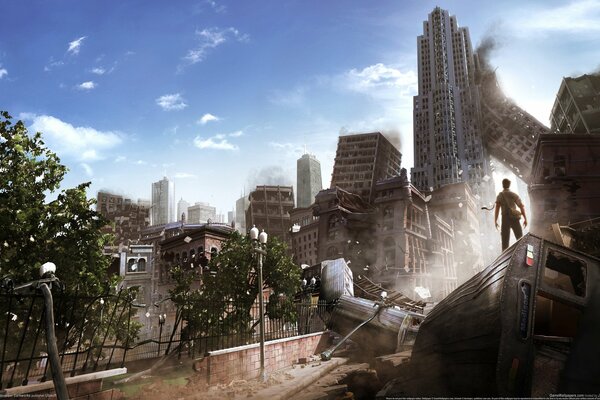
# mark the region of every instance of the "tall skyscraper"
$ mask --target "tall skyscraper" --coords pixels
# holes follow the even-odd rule
[[[303,208],[308,206],[313,203],[316,195],[322,188],[322,183],[320,163],[313,154],[305,154],[297,160],[297,207]]]
[[[165,176],[163,179],[152,184],[152,210],[151,214],[152,218],[151,225],[158,225],[176,221],[175,210],[175,196],[174,183],[170,181]]]
[[[235,214],[235,229],[244,236],[249,228],[251,227],[247,227],[246,222],[246,211],[249,206],[249,201],[247,196],[243,195],[236,201]]]
[[[187,222],[188,220],[188,211],[189,203],[182,198],[178,201],[177,206],[177,212],[176,217],[178,221],[181,221],[183,215],[183,220]]]
[[[457,25],[456,16],[450,16],[448,12],[436,6],[423,25],[423,35],[418,37],[418,95],[414,97],[414,158],[415,166],[411,172],[413,184],[422,191],[431,191],[444,185],[465,181],[469,183],[475,196],[487,202],[493,199],[490,160],[483,142],[479,125],[479,89],[475,82],[475,72],[476,64],[468,29]]]
[[[380,180],[400,175],[401,154],[384,135],[378,132],[370,133],[339,136],[331,183],[331,188],[337,187],[360,196],[366,201],[372,203],[375,194],[374,190],[376,183]]]

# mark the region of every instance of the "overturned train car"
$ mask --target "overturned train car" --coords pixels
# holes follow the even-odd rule
[[[529,234],[508,249],[492,264],[453,292],[435,307],[422,323],[414,345],[410,362],[402,373],[383,390],[387,396],[431,396],[540,397],[555,393],[598,394],[600,390],[600,260],[555,244]]]

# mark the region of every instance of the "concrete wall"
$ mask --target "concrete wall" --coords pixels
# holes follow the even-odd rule
[[[197,378],[204,380],[209,384],[227,383],[237,379],[253,379],[259,377],[260,371],[260,344],[253,344],[233,348],[215,351],[198,360],[194,364],[194,368],[198,373]],[[325,350],[330,345],[329,332],[320,332],[312,334],[265,342],[265,371],[269,373],[288,367],[298,362],[300,358],[305,358]]]

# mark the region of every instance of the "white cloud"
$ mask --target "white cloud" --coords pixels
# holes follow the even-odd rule
[[[55,61],[53,60],[55,59],[51,58],[46,66],[44,66],[44,70],[45,72],[49,72],[50,71],[56,67],[60,67],[64,65],[65,64],[64,61],[58,60],[60,61]]]
[[[305,101],[305,97],[306,89],[304,86],[297,86],[292,90],[287,92],[283,91],[277,90],[272,91],[268,98],[271,103],[278,105],[292,107],[303,105]]]
[[[67,52],[74,55],[80,54],[79,53],[83,42],[86,38],[86,36],[84,36],[79,38],[68,43],[68,47]]]
[[[102,67],[95,67],[97,68],[93,68],[90,72],[97,75],[102,75],[106,73],[106,69],[105,69]]]
[[[29,130],[42,132],[44,139],[48,146],[62,156],[64,155],[83,162],[98,160],[104,158],[102,152],[110,149],[122,143],[120,135],[111,131],[100,131],[90,127],[76,127],[53,116],[43,115],[39,116],[28,114],[23,114],[29,119],[33,121]]]
[[[80,90],[91,90],[95,88],[97,86],[95,82],[91,81],[87,81],[78,85],[77,88]]]
[[[196,179],[197,177],[197,175],[189,173],[183,172],[178,172],[174,174],[174,178],[179,179]]]
[[[199,136],[195,138],[193,142],[196,147],[200,149],[206,149],[229,150],[239,150],[238,146],[235,145],[229,142],[221,135],[217,135],[206,139],[199,137]]]
[[[535,9],[528,12],[520,12],[519,16],[510,19],[512,28],[516,31],[524,35],[535,33],[577,33],[593,35],[597,35],[600,30],[600,0],[577,0],[553,8],[549,8],[544,5],[544,9]]]
[[[119,156],[115,158],[114,161],[116,163],[122,162],[126,161],[126,157],[124,156]]]
[[[93,169],[86,163],[81,163],[80,165],[84,170],[86,174],[88,177],[92,177],[93,175]]]
[[[0,68],[0,79],[1,79],[8,74],[8,71],[4,68]]]
[[[207,113],[203,115],[198,122],[203,125],[205,125],[209,122],[214,121],[219,121],[220,119],[220,118],[216,116],[209,113]]]
[[[341,77],[341,84],[347,89],[352,91],[366,94],[376,98],[396,98],[399,96],[412,96],[416,94],[418,81],[416,72],[412,70],[404,72],[398,69],[385,65],[381,62],[373,65],[366,67],[361,70],[356,69],[352,69],[346,73]]]
[[[176,93],[174,94],[170,94],[164,95],[156,99],[156,104],[160,106],[164,110],[168,111],[175,110],[181,110],[187,107],[187,105],[184,100],[180,93]]]
[[[222,13],[226,11],[226,6],[223,5],[214,0],[206,0],[205,2],[210,5],[213,10],[217,13]]]
[[[244,132],[240,130],[230,133],[229,134],[230,137],[239,137],[244,135]]]
[[[201,30],[196,30],[195,35],[196,33],[199,43],[195,48],[189,50],[183,58],[187,65],[195,64],[204,60],[210,49],[213,49],[221,45],[231,39],[241,42],[248,42],[249,36],[240,32],[236,28],[230,27],[225,29],[213,28],[208,28]]]

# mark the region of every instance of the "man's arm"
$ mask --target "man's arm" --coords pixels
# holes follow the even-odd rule
[[[527,228],[528,222],[526,214],[524,204],[523,206],[522,201],[520,205],[518,205],[521,212],[524,218],[523,226]]]
[[[497,220],[499,215],[500,207],[500,203],[496,201],[494,215],[495,227],[498,228],[499,226]]]

